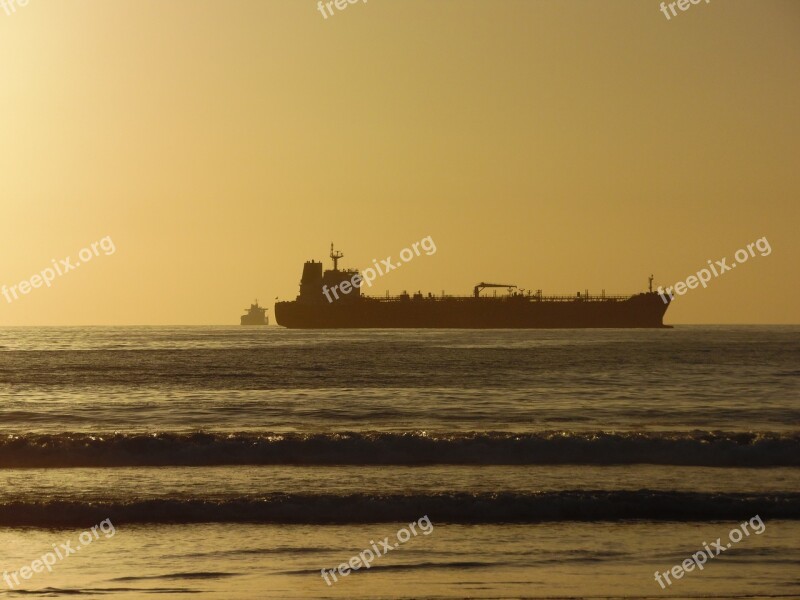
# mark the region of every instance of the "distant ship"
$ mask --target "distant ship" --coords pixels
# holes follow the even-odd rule
[[[664,328],[663,317],[669,305],[652,287],[653,277],[649,277],[649,291],[629,296],[589,295],[588,291],[571,296],[543,296],[541,289],[534,292],[521,290],[512,285],[481,282],[474,287],[472,296],[436,296],[419,292],[410,295],[404,292],[398,296],[376,298],[362,295],[360,286],[350,284],[358,270],[338,270],[338,260],[344,256],[341,252],[334,252],[332,244],[330,256],[333,260],[333,269],[323,271],[321,262],[309,261],[304,265],[299,294],[294,301],[276,302],[275,317],[278,324],[290,328],[600,328]],[[497,296],[481,296],[481,291],[487,288],[508,288],[508,294]],[[332,295],[330,290],[343,288],[351,291]]]
[[[251,305],[249,309],[244,309],[248,312],[241,316],[241,325],[259,325],[264,326],[269,324],[268,318],[265,314],[267,309],[265,308],[259,307],[257,299],[255,303]]]

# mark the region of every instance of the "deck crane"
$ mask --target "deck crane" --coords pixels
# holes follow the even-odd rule
[[[498,284],[481,282],[474,287],[474,297],[476,298],[480,297],[480,293],[483,289],[488,288],[504,288],[513,289],[517,287],[515,285],[503,284]]]

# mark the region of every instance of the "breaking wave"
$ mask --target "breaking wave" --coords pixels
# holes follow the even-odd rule
[[[255,497],[239,497],[223,499],[177,498],[99,502],[52,501],[37,503],[12,502],[0,504],[0,526],[81,526],[110,518],[115,525],[142,523],[246,523],[317,524],[391,522],[410,522],[426,514],[435,523],[525,523],[549,521],[611,521],[628,520],[671,521],[748,519],[757,514],[763,519],[800,519],[800,493],[748,494],[722,493],[666,492],[648,490],[626,491],[578,490],[572,491],[528,493],[440,493],[397,495],[366,494],[328,495],[278,493]]]
[[[98,434],[78,433],[7,435],[0,438],[0,468],[112,467],[119,466],[309,465],[518,465],[583,464],[589,465],[648,464],[738,467],[800,466],[800,433],[693,432],[574,432],[554,431],[522,434],[506,432],[435,434],[419,431],[406,433],[281,434],[267,433],[124,433]]]

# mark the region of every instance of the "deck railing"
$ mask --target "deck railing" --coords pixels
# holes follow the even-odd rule
[[[374,301],[391,302],[426,302],[447,300],[448,301],[475,302],[489,301],[524,302],[609,302],[626,301],[636,294],[626,295],[557,295],[549,296],[532,294],[526,295],[481,296],[477,298],[473,296],[456,296],[443,294],[439,295],[428,295],[416,296],[412,295],[382,296],[369,296],[361,294],[362,299]]]

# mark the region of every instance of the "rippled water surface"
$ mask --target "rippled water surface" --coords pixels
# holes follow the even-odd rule
[[[15,573],[56,545],[109,518],[116,530],[13,588],[58,596],[78,591],[129,596],[236,598],[563,597],[599,596],[784,597],[800,594],[800,426],[800,327],[677,327],[671,330],[543,331],[290,331],[277,328],[0,328],[0,519],[1,569]],[[653,578],[656,568],[663,572],[757,513],[767,526],[663,592]],[[426,514],[434,525],[431,533],[416,535],[386,555],[328,587],[319,570],[332,568]]]

